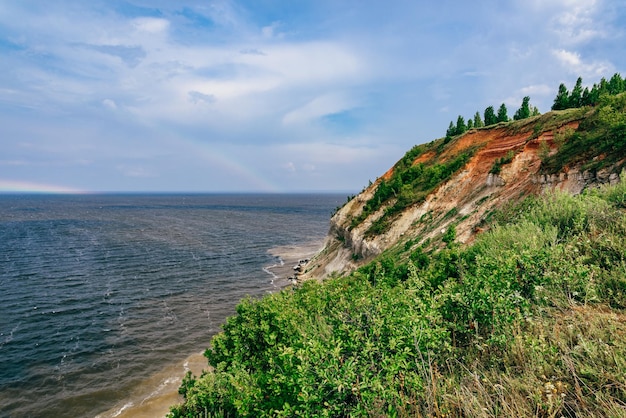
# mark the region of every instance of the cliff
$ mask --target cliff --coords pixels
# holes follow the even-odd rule
[[[453,138],[443,138],[414,148],[400,161],[336,212],[331,220],[330,230],[323,249],[312,259],[302,277],[323,279],[331,275],[347,273],[369,262],[384,251],[397,247],[441,246],[447,231],[451,232],[456,242],[467,243],[486,228],[486,221],[495,211],[530,195],[537,195],[548,189],[557,189],[576,194],[595,185],[618,182],[625,162],[623,138],[607,152],[606,137],[617,129],[613,121],[610,127],[602,125],[604,106],[555,111],[531,118],[471,130]],[[425,182],[429,182],[434,175],[441,181],[421,195],[414,191]],[[426,173],[418,182],[412,181],[409,172]],[[613,104],[611,110],[624,117],[623,109]],[[392,188],[390,193],[379,193],[381,187]],[[448,177],[438,173],[451,166]],[[625,98],[621,95],[620,102],[623,108]],[[463,164],[451,165],[456,160]]]
[[[626,401],[626,274],[626,181],[623,169],[626,164],[626,94],[602,95],[593,105],[563,110],[456,134],[449,130],[446,137],[411,148],[395,165],[336,212],[324,248],[306,266],[302,278],[329,278],[321,282],[310,280],[258,300],[244,299],[204,354],[213,370],[198,377],[187,374],[179,391],[186,400],[171,410],[171,418],[212,414],[234,416],[418,416],[441,417],[496,416],[511,417],[624,416]]]

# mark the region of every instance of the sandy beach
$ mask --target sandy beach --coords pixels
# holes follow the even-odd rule
[[[295,266],[299,265],[302,260],[309,260],[323,247],[323,240],[319,240],[297,245],[281,246],[270,249],[269,253],[274,256],[280,261],[277,264],[263,268],[268,273],[274,276],[274,283],[279,289],[292,284],[292,282],[288,279],[296,274]],[[306,269],[305,264],[301,268]]]
[[[194,353],[182,361],[170,366],[153,376],[140,383],[128,397],[109,410],[96,416],[96,418],[145,418],[164,417],[169,411],[170,406],[182,401],[182,397],[177,393],[185,373],[190,370],[196,376],[200,375],[203,369],[208,367],[207,360],[202,353]]]
[[[157,374],[152,376],[141,382],[129,396],[109,410],[96,416],[96,418],[145,418],[164,417],[169,411],[170,406],[182,402],[182,396],[178,394],[178,389],[185,374],[190,371],[196,376],[200,375],[204,369],[208,368],[207,360],[201,352],[193,354],[181,361],[166,368]],[[277,291],[293,283],[289,278],[294,276],[294,267],[299,264],[301,260],[309,259],[319,251],[323,244],[322,240],[301,244],[276,247],[269,250],[269,254],[276,257],[276,263],[264,267],[263,271],[270,275]]]

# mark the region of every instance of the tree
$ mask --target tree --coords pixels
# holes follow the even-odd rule
[[[599,84],[598,89],[598,97],[604,94],[608,94],[609,92],[609,84],[607,80],[603,77],[602,77]]]
[[[582,104],[582,96],[583,92],[582,85],[582,78],[578,77],[575,85],[569,96],[568,101],[568,108],[579,108]]]
[[[595,106],[599,101],[599,100],[601,93],[601,89],[600,85],[596,84],[594,84],[592,88],[589,92],[588,96],[585,101],[585,104],[588,105]],[[583,94],[584,96],[584,91]]]
[[[474,127],[473,123],[473,119],[472,118],[468,118],[467,125],[467,130],[469,130],[473,128]]]
[[[531,116],[539,116],[541,114],[539,110],[536,106],[531,106]]]
[[[506,106],[503,102],[499,108],[497,116],[497,122],[508,122],[509,120],[507,112],[507,110]]]
[[[484,124],[482,120],[479,112],[477,111],[474,116],[474,121],[473,123],[475,128],[479,128],[484,126]]]
[[[611,78],[608,83],[608,87],[609,93],[613,95],[618,94],[624,91],[624,81],[619,73],[615,73]]]
[[[485,126],[489,126],[497,123],[498,121],[493,106],[490,106],[485,109],[484,114],[484,124]]]
[[[584,89],[581,97],[581,105],[584,106],[588,106],[592,104],[591,101],[591,92],[588,87],[584,87],[586,88]]]
[[[529,103],[531,97],[527,96],[526,95],[523,99],[521,107],[517,110],[514,116],[514,119],[517,120],[525,119],[531,116],[531,111]]]
[[[568,108],[569,102],[569,95],[568,90],[564,83],[561,83],[559,86],[557,95],[554,100],[553,107],[552,105],[552,110],[563,110]]]
[[[450,123],[446,133],[446,138],[450,138],[456,135],[456,129],[454,124],[451,120]]]
[[[464,118],[460,115],[459,115],[457,119],[456,128],[456,134],[458,135],[464,133],[467,129]]]

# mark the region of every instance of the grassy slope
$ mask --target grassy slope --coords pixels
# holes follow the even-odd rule
[[[577,130],[565,132],[554,138],[559,144],[558,152],[544,159],[542,166],[544,172],[550,174],[559,172],[570,165],[583,163],[583,169],[594,171],[616,164],[621,168],[625,167],[626,147],[626,92],[615,96],[603,96],[598,104],[582,122]]]
[[[465,248],[454,244],[454,235],[444,237],[446,248],[433,250],[410,243],[397,246],[350,276],[330,279],[323,283],[306,282],[297,290],[290,289],[258,300],[244,300],[205,353],[214,371],[199,377],[188,376],[181,387],[186,402],[172,409],[171,417],[214,416],[454,416],[481,417],[626,416],[626,175],[619,185],[573,197],[563,193],[531,198],[490,218],[489,230]],[[557,172],[584,159],[592,170],[623,163],[626,147],[626,95],[604,99],[596,108],[554,112],[530,121],[513,122],[510,129],[521,129],[520,124],[540,122],[539,132],[570,118],[590,112],[577,130],[560,133],[558,151],[542,159],[545,173]],[[433,184],[422,185],[422,175],[441,181],[459,168],[453,159],[415,167],[411,163],[417,154],[434,150],[441,141],[412,149],[397,165],[387,183],[393,190],[379,193],[371,205],[371,212],[392,196],[400,207],[420,200]],[[376,228],[383,228],[395,215],[393,208]]]
[[[534,416],[626,416],[626,180],[617,186],[574,197],[562,193],[525,201],[514,217],[501,215],[492,230],[478,238],[473,245],[463,248],[453,245],[430,255],[414,249],[409,264],[398,265],[385,256],[348,277],[331,279],[322,284],[307,282],[299,290],[286,290],[258,301],[244,300],[206,354],[215,371],[198,378],[189,377],[181,388],[187,402],[173,409],[172,416],[196,416],[206,410],[220,416]]]

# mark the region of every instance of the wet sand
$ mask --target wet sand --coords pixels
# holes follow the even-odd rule
[[[96,416],[96,418],[145,418],[164,417],[169,411],[170,406],[182,402],[183,398],[178,392],[182,379],[189,369],[194,375],[199,376],[203,370],[208,368],[207,360],[202,353],[194,353],[183,361],[170,366],[153,376],[140,383],[128,397],[109,410]]]
[[[165,417],[170,407],[183,401],[183,397],[177,393],[185,373],[190,370],[195,376],[199,376],[203,370],[209,367],[206,359],[202,353],[194,353],[181,362],[171,365],[157,374],[148,378],[139,384],[129,396],[109,410],[96,416],[96,418],[146,418]],[[293,283],[288,279],[294,276],[294,266],[298,265],[300,260],[309,259],[321,249],[324,241],[320,240],[297,245],[282,246],[273,248],[267,251],[277,259],[277,263],[263,268],[265,272],[271,276],[275,287],[279,290]]]
[[[295,276],[294,267],[299,264],[300,260],[310,259],[323,247],[323,240],[319,240],[297,245],[292,245],[276,247],[269,250],[269,253],[276,257],[282,262],[275,265],[264,268],[264,270],[270,274],[275,276],[274,283],[278,288],[282,288],[292,284],[289,278]],[[307,267],[303,265],[303,270]]]

